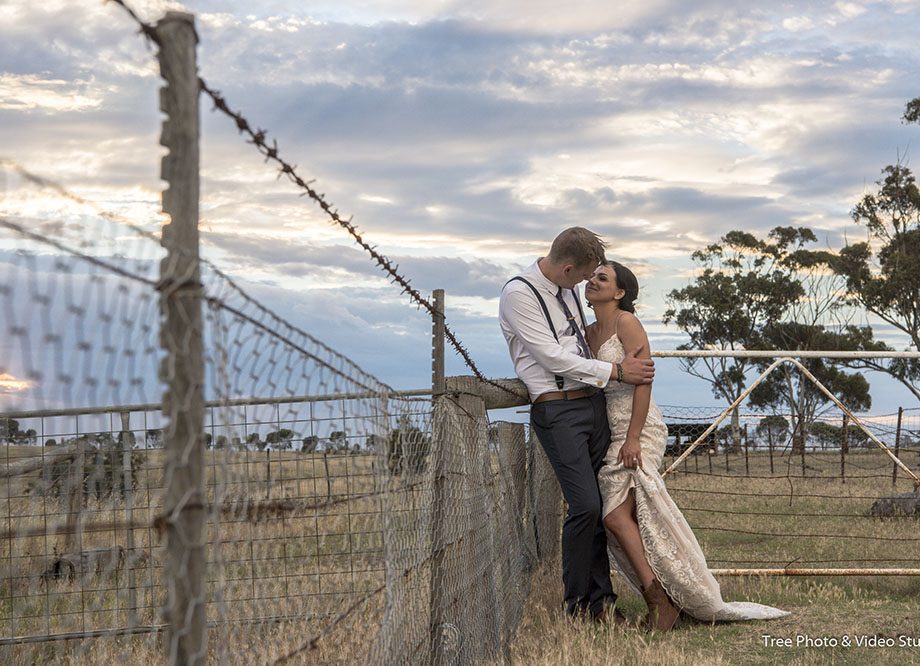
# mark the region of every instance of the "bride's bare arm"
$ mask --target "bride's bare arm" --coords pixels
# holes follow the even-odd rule
[[[618,458],[625,467],[634,468],[641,465],[641,452],[640,435],[646,420],[649,408],[651,395],[651,384],[639,384],[634,389],[630,422],[627,433],[626,441],[620,450]],[[638,355],[639,358],[650,358],[650,350],[647,335],[640,321],[630,313],[625,313],[619,318],[617,334],[625,349],[643,348]]]

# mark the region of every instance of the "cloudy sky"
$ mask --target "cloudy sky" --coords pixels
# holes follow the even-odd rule
[[[692,271],[689,253],[736,227],[762,234],[776,225],[810,225],[827,248],[865,237],[848,217],[854,203],[899,156],[909,164],[920,128],[899,122],[906,101],[920,95],[919,0],[741,3],[715,0],[600,2],[402,0],[314,2],[136,1],[131,5],[150,22],[172,7],[196,14],[200,74],[258,127],[268,129],[286,157],[355,223],[424,293],[442,286],[448,293],[448,319],[484,372],[495,377],[513,374],[496,320],[498,290],[507,278],[545,251],[557,230],[579,223],[607,238],[611,256],[634,267],[642,282],[641,313],[656,349],[673,349],[683,338],[660,323],[667,292],[686,283]],[[158,72],[154,55],[120,8],[94,0],[0,0],[0,154],[152,229],[159,224]],[[202,250],[267,305],[343,352],[393,386],[413,389],[427,384],[429,323],[382,275],[360,249],[245,144],[227,118],[203,108]],[[708,403],[708,390],[664,362],[655,395],[665,404]],[[913,401],[905,390],[876,377],[876,412]],[[4,214],[15,215],[25,196],[8,184]],[[879,326],[877,334],[902,348],[905,342]],[[449,372],[463,372],[462,363],[450,354]]]

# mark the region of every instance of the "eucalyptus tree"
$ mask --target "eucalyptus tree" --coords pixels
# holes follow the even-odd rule
[[[693,254],[693,259],[703,267],[690,286],[671,292],[664,323],[675,322],[691,339],[683,348],[742,350],[885,350],[887,346],[875,340],[871,328],[851,323],[856,312],[846,298],[846,281],[829,268],[838,258],[831,252],[809,248],[818,239],[808,228],[776,227],[762,240],[747,232],[731,231],[719,242]],[[785,364],[773,372],[750,394],[751,405],[788,414],[794,451],[805,447],[810,425],[834,404],[821,389],[792,366]],[[683,362],[686,371],[709,382],[714,394],[731,404],[746,391],[750,369],[764,370],[773,360],[735,358],[687,359]],[[802,364],[832,393],[852,410],[867,409],[871,404],[868,381],[858,373],[847,373],[845,361],[826,359],[806,359]],[[737,409],[732,415],[732,433],[735,446],[741,442]]]
[[[808,228],[775,227],[764,240],[742,230],[730,231],[717,242],[693,253],[691,258],[699,269],[692,282],[684,288],[671,291],[668,297],[668,306],[663,319],[665,324],[673,323],[691,339],[678,349],[711,349],[737,351],[764,348],[762,330],[767,323],[783,319],[788,309],[806,295],[790,258],[818,239]],[[719,358],[681,359],[685,371],[708,382],[714,395],[731,404],[745,392],[748,370],[754,364],[750,358]],[[731,414],[734,445],[739,446],[741,437],[738,409]]]
[[[837,411],[836,405],[821,388],[797,369],[787,364],[770,374],[751,393],[750,401],[754,407],[771,408],[775,412],[782,411],[789,414],[792,437],[792,451],[797,452],[804,450],[812,427],[829,410]],[[806,321],[787,320],[768,324],[762,332],[767,347],[778,349],[818,351],[878,351],[885,348],[885,344],[874,340],[872,329],[866,326],[811,323]],[[848,368],[845,361],[826,358],[802,358],[801,362],[821,385],[852,411],[866,411],[872,406],[870,385],[864,374]],[[766,361],[760,360],[758,364],[765,367]]]
[[[913,351],[920,350],[920,190],[909,168],[899,163],[884,167],[877,192],[865,194],[850,213],[854,221],[866,228],[867,241],[846,245],[831,264],[835,272],[845,279],[848,298],[891,326],[905,334]],[[902,383],[920,401],[920,361],[895,358],[892,362],[862,361],[860,365],[885,371]],[[913,110],[914,118],[920,111],[920,97]]]
[[[890,349],[885,343],[875,340],[872,327],[853,322],[862,319],[862,312],[847,299],[847,283],[830,268],[839,257],[830,251],[799,248],[784,259],[785,265],[794,272],[803,292],[802,296],[789,305],[782,318],[767,322],[760,331],[762,348],[802,351],[884,351]],[[804,449],[812,425],[829,410],[837,410],[836,405],[814,381],[789,364],[784,364],[764,380],[751,394],[751,405],[787,413],[790,418],[793,450],[798,452]],[[863,374],[847,371],[851,363],[843,359],[803,358],[799,361],[824,387],[849,409],[857,411],[871,408],[870,385]],[[760,369],[765,369],[770,361],[761,359],[755,362]]]

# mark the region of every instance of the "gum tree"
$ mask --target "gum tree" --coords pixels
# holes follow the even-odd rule
[[[834,271],[845,279],[848,298],[906,335],[912,350],[920,350],[920,191],[909,168],[899,163],[884,167],[876,192],[867,194],[858,202],[851,214],[854,221],[866,229],[867,241],[846,246],[832,264]],[[920,401],[920,364],[916,360],[896,359],[887,363],[864,361],[858,365],[884,371],[901,382]],[[913,119],[920,111],[920,98],[913,101]]]
[[[765,240],[743,230],[730,231],[716,243],[693,253],[692,258],[700,270],[691,283],[684,288],[671,291],[663,320],[665,324],[673,323],[691,338],[679,349],[714,349],[735,351],[764,348],[763,328],[768,322],[781,320],[791,306],[805,294],[790,258],[816,239],[814,233],[808,228],[775,227]],[[745,391],[747,370],[753,365],[751,358],[704,358],[700,359],[683,359],[681,363],[685,371],[708,382],[714,395],[730,405]],[[732,413],[732,433],[735,446],[740,446],[740,427],[738,409]]]

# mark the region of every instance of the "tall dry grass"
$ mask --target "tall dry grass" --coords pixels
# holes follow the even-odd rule
[[[357,599],[380,586],[384,579],[380,475],[369,456],[328,456],[294,453],[208,452],[209,501],[223,498],[220,521],[209,528],[211,551],[209,617],[221,622],[211,629],[211,660],[222,663],[263,663],[293,652],[291,663],[356,663],[365,659],[381,621],[385,596],[377,593],[332,627],[331,623]],[[687,623],[668,635],[654,636],[568,622],[560,612],[561,585],[557,566],[535,576],[522,622],[506,656],[516,664],[646,663],[650,664],[905,663],[920,659],[917,649],[782,649],[762,645],[763,633],[783,637],[900,634],[920,636],[918,578],[722,578],[724,597],[758,601],[792,610],[792,616],[779,621],[711,626]],[[879,519],[865,516],[873,497],[913,488],[902,476],[893,489],[888,459],[874,451],[850,453],[846,482],[840,478],[837,454],[809,454],[804,478],[799,458],[776,457],[773,478],[746,478],[743,455],[731,455],[727,473],[720,455],[709,477],[708,459],[690,460],[685,471],[668,477],[667,483],[695,529],[712,567],[780,566],[825,561],[824,566],[884,566],[900,559],[898,566],[918,566],[918,541],[894,540],[920,537],[916,518]],[[0,618],[6,637],[127,626],[125,570],[117,568],[71,580],[41,580],[47,561],[65,546],[62,535],[10,538],[3,543]],[[163,633],[0,647],[3,664],[60,663],[162,662]],[[11,531],[63,524],[68,511],[62,500],[26,493],[27,478],[5,484],[0,515]],[[139,603],[138,624],[161,624],[164,583],[162,541],[153,528],[135,530],[136,547],[150,553],[146,566],[135,570]],[[140,472],[134,518],[151,524],[161,511],[162,451],[150,451]],[[84,518],[95,523],[125,518],[124,498],[90,499]],[[408,491],[402,495],[403,508],[390,524],[414,530],[425,498]],[[84,534],[84,548],[126,544],[126,531],[115,529]],[[754,477],[771,477],[766,455],[751,453],[747,466]],[[633,619],[643,612],[642,600],[624,591],[621,604]],[[296,652],[315,636],[322,636],[312,649]],[[8,452],[9,459],[37,453],[32,450]],[[421,612],[409,622],[427,623],[427,613]],[[917,468],[916,451],[904,455]]]
[[[920,646],[920,577],[720,577],[724,599],[756,601],[790,610],[792,615],[779,620],[711,625],[683,620],[675,631],[661,635],[570,621],[560,612],[562,591],[558,565],[542,571],[537,578],[509,657],[512,664],[571,666],[586,664],[830,664],[875,665],[920,663],[920,647],[820,647],[820,639],[869,636],[906,637]],[[903,474],[893,488],[889,458],[876,451],[858,451],[849,455],[846,481],[841,478],[839,454],[807,454],[805,477],[801,477],[801,459],[777,456],[774,462],[775,478],[745,478],[743,455],[732,456],[727,474],[722,456],[709,477],[707,460],[688,462],[688,472],[667,477],[667,484],[693,527],[712,568],[807,566],[842,567],[920,567],[920,519],[907,517],[883,519],[869,517],[872,498],[914,489]],[[615,577],[622,609],[630,619],[637,621],[645,611],[644,602]],[[751,476],[770,476],[767,455],[750,455],[748,461]],[[793,640],[791,649],[764,641],[763,635]],[[903,457],[915,469],[920,468],[916,450]],[[764,536],[769,533],[831,536]],[[813,642],[796,646],[801,636]],[[707,474],[693,474],[695,466]]]

